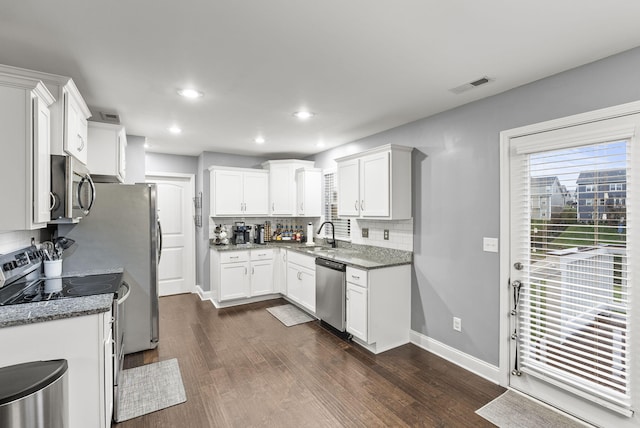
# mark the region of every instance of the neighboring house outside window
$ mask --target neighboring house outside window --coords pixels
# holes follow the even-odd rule
[[[531,207],[532,205],[531,216],[532,219],[542,219],[546,220],[551,218],[553,213],[558,213],[562,211],[567,202],[567,196],[566,188],[561,185],[557,176],[545,176],[541,177],[530,177]]]
[[[626,190],[627,178],[625,169],[607,169],[609,170],[589,171],[584,171],[580,173],[576,182],[577,186],[577,217],[579,221],[588,221],[599,219],[610,221],[617,224],[618,221],[626,217]]]

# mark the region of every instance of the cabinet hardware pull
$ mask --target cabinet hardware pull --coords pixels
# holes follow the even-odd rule
[[[355,275],[352,275],[352,278],[356,279],[360,279],[360,277]]]
[[[80,146],[78,149],[79,152],[83,150],[85,146],[85,143],[83,137],[79,134],[77,134],[77,135],[80,140],[81,145]]]
[[[275,211],[275,203],[272,203],[272,211]]]
[[[298,272],[297,275],[298,280],[301,280],[301,272]]]
[[[232,259],[236,259],[240,257],[238,256],[231,256],[228,258]]]
[[[361,200],[360,206],[360,210],[363,211],[364,211],[364,200]]]
[[[248,271],[246,267],[244,269],[244,274],[247,275]]]
[[[252,273],[251,271],[252,275],[254,275],[255,271],[255,269],[252,265]]]
[[[358,210],[358,200],[356,200],[355,203],[355,210]]]
[[[54,208],[56,204],[56,197],[54,193],[52,192],[50,192],[51,201],[51,205],[49,209],[49,211],[52,211]]]
[[[259,256],[266,256],[266,253],[258,253],[260,254],[256,254]]]

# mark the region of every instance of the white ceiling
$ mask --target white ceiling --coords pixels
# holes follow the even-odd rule
[[[529,2],[506,0],[106,0],[5,0],[0,8],[0,63],[73,77],[92,111],[118,112],[129,134],[146,136],[153,152],[195,155],[207,151],[275,156],[298,156],[311,154],[452,108],[640,45],[640,2],[628,0],[541,0]],[[496,81],[457,96],[449,89],[487,75]],[[206,93],[202,99],[191,101],[178,97],[176,90],[192,86]],[[292,117],[292,112],[305,108],[318,114],[304,123]],[[169,133],[167,128],[175,123],[184,129],[178,137]],[[253,139],[262,134],[267,142],[258,146]]]

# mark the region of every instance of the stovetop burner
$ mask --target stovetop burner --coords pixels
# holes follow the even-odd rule
[[[25,303],[47,301],[65,298],[85,296],[110,293],[117,293],[122,281],[122,273],[115,274],[106,274],[52,278],[43,278],[35,281],[29,284],[21,283],[15,283],[0,290],[0,305],[11,305]]]

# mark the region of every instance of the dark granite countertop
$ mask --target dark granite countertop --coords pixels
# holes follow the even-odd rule
[[[36,323],[66,318],[90,315],[109,311],[113,302],[113,294],[102,294],[82,297],[74,297],[54,300],[43,302],[27,303],[0,307],[0,328],[14,326]]]
[[[283,241],[277,241],[262,245],[253,243],[238,245],[210,245],[210,248],[219,251],[235,251],[268,248],[283,248],[316,257],[339,261],[353,267],[368,270],[404,265],[412,263],[412,252],[372,246],[360,245],[339,241],[338,248],[334,249],[324,244],[316,242],[313,246],[309,246],[303,243],[299,243]]]

